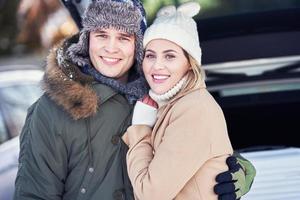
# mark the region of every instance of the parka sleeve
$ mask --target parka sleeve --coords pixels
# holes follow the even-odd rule
[[[62,195],[64,190],[64,182],[67,170],[67,153],[61,133],[56,130],[56,126],[53,122],[53,116],[50,115],[48,105],[41,105],[38,101],[29,109],[25,123],[20,136],[19,167],[15,184],[15,189],[14,200],[32,200],[37,199],[58,200],[62,199]]]
[[[127,130],[127,134],[129,143],[129,149],[127,156],[128,173],[133,186],[135,195],[140,199],[144,200],[161,199],[173,199],[182,190],[184,186],[207,160],[212,157],[210,135],[218,133],[227,133],[224,118],[221,112],[217,110],[210,110],[206,108],[206,105],[193,107],[191,103],[179,109],[175,110],[172,114],[169,124],[165,130],[164,137],[154,153],[150,141],[151,128],[144,126],[132,126]]]

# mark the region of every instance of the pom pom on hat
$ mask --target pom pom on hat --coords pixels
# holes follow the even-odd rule
[[[190,17],[194,17],[195,16],[199,13],[200,9],[201,8],[199,4],[195,2],[188,2],[183,4],[177,8],[177,11],[182,13]]]
[[[199,66],[201,65],[201,59],[202,53],[199,41],[197,27],[196,23],[192,17],[198,14],[200,10],[200,5],[195,2],[188,2],[181,5],[177,8],[173,5],[164,7],[159,10],[157,14],[157,17],[153,23],[146,31],[144,37],[143,43],[144,49],[149,42],[155,39],[165,39],[173,42],[178,45],[183,49],[190,55],[198,62]]]
[[[157,13],[156,17],[169,16],[174,15],[176,12],[176,7],[173,5],[169,5],[171,6],[167,6],[160,9]]]

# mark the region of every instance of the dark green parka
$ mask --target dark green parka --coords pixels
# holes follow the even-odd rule
[[[74,76],[71,80],[57,63],[56,58],[56,48],[49,55],[46,71],[43,82],[45,93],[38,101],[29,108],[26,121],[20,137],[20,147],[19,168],[16,180],[15,200],[36,199],[59,200],[77,200],[81,199],[94,200],[133,199],[131,186],[127,175],[126,164],[126,155],[127,147],[120,138],[128,126],[131,116],[132,107],[124,97],[107,86],[94,82],[75,68],[70,68]]]

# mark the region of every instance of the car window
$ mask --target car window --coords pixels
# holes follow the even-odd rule
[[[1,111],[0,113],[0,144],[7,140],[8,139],[8,135],[5,125],[3,117]]]
[[[41,91],[40,87],[36,84],[25,84],[23,85],[11,85],[0,89],[1,102],[3,110],[3,116],[6,122],[6,126],[8,127],[10,133],[10,137],[17,136],[20,132],[25,120],[27,112],[28,107],[41,96]]]

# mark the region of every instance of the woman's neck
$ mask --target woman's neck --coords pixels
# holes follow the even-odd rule
[[[179,93],[179,92],[183,87],[187,80],[187,75],[185,75],[178,83],[166,92],[163,94],[157,94],[150,89],[149,92],[150,97],[155,101],[156,101],[159,106],[160,107],[164,105],[170,100],[177,94]]]

